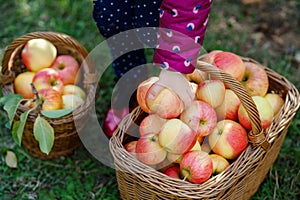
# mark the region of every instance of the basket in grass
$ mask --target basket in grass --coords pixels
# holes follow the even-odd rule
[[[207,73],[212,77],[219,79],[235,92],[246,109],[251,120],[252,130],[248,132],[248,138],[249,142],[246,148],[223,172],[211,177],[201,184],[195,184],[188,181],[176,178],[172,178],[154,168],[142,163],[133,155],[126,150],[124,145],[139,138],[139,124],[147,114],[138,106],[133,112],[126,116],[110,140],[110,150],[114,158],[114,162],[118,184],[119,191],[122,199],[136,199],[140,200],[145,199],[228,199],[249,199],[256,192],[266,176],[270,168],[276,159],[288,130],[288,128],[300,104],[300,98],[299,93],[293,84],[289,82],[286,78],[280,75],[268,68],[249,58],[241,58],[245,61],[257,64],[267,72],[269,83],[269,88],[268,92],[277,93],[284,99],[284,104],[279,113],[274,117],[270,126],[266,129],[262,129],[261,123],[258,111],[252,98],[246,91],[244,87],[229,74],[205,62],[198,60],[196,68]]]
[[[81,142],[77,132],[84,127],[89,111],[94,104],[97,82],[97,75],[94,68],[86,62],[85,58],[88,54],[87,50],[76,40],[70,36],[62,33],[52,32],[32,32],[19,37],[9,44],[4,54],[2,62],[2,89],[3,95],[2,102],[4,109],[8,112],[9,122],[13,137],[17,143],[23,146],[32,156],[44,159],[53,159],[62,156],[67,156],[73,153],[75,149],[79,147]],[[42,39],[51,43],[56,48],[56,57],[63,55],[67,55],[75,58],[80,67],[78,73],[77,82],[73,84],[80,88],[85,93],[84,101],[76,107],[65,109],[60,108],[52,111],[43,110],[43,103],[39,97],[39,93],[33,85],[32,89],[34,92],[34,98],[25,99],[20,95],[16,94],[15,81],[16,77],[22,73],[30,71],[26,66],[22,57],[22,52],[27,42],[34,39]],[[74,120],[81,122],[75,124]]]

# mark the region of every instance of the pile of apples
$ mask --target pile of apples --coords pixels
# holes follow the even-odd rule
[[[248,132],[252,129],[250,120],[240,100],[234,92],[221,81],[213,78],[208,74],[195,68],[193,73],[185,75],[185,78],[193,95],[192,101],[189,105],[185,105],[185,103],[176,92],[170,88],[159,84],[159,77],[153,76],[143,82],[138,86],[137,93],[137,100],[141,109],[149,114],[140,122],[139,131],[140,136],[137,140],[128,142],[124,146],[127,151],[134,156],[141,162],[152,167],[165,174],[171,177],[188,181],[192,183],[199,184],[206,181],[211,177],[224,171],[245,149],[248,145]],[[280,110],[284,103],[283,98],[277,94],[268,92],[269,86],[268,76],[265,70],[254,63],[242,60],[240,56],[231,52],[215,50],[207,54],[202,59],[207,62],[228,73],[234,78],[239,81],[252,98],[258,110],[263,129],[268,128],[271,124],[274,117]]]
[[[14,87],[15,93],[22,95],[23,98],[32,100],[36,98],[34,91],[34,87],[42,104],[42,110],[56,110],[69,108],[74,109],[83,103],[86,98],[85,91],[77,85],[79,78],[79,64],[73,56],[69,55],[58,55],[55,45],[46,39],[41,38],[38,38],[27,41],[21,53],[22,60],[27,69],[27,71],[18,74],[14,81]],[[32,106],[31,102],[28,106]]]

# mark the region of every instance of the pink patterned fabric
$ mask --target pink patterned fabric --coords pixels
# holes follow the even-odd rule
[[[160,10],[160,28],[158,32],[158,45],[155,50],[153,59],[155,64],[161,65],[162,68],[168,69],[184,73],[190,73],[194,70],[198,55],[202,45],[207,25],[212,0],[164,0],[161,5]]]

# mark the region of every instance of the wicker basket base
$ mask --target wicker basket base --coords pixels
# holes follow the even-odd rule
[[[77,132],[75,131],[63,134],[55,137],[53,146],[49,154],[48,155],[40,151],[39,145],[37,141],[34,137],[33,135],[33,131],[29,129],[25,129],[23,133],[22,145],[27,151],[31,156],[45,160],[55,159],[60,157],[63,156],[67,156],[72,155],[77,148],[81,145],[81,142]]]

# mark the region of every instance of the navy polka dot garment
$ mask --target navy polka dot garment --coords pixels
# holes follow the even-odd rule
[[[106,38],[112,37],[112,42],[109,43],[110,48],[113,58],[117,58],[112,63],[117,80],[118,79],[131,69],[146,63],[146,60],[143,49],[140,49],[128,52],[128,48],[132,45],[136,46],[147,45],[155,46],[157,36],[155,31],[152,33],[138,34],[139,36],[132,34],[124,36],[130,38],[130,39],[122,41],[114,40],[113,36],[127,30],[145,27],[158,27],[159,23],[159,8],[162,0],[149,1],[135,0],[113,0],[109,1],[101,0],[96,0],[94,3],[93,17],[101,34]],[[143,74],[135,74],[130,78],[136,79],[144,76],[144,71]],[[135,44],[143,40],[143,44]],[[144,38],[138,38],[140,37],[146,37]],[[135,72],[139,73],[139,71]],[[122,53],[127,52],[129,53]]]

